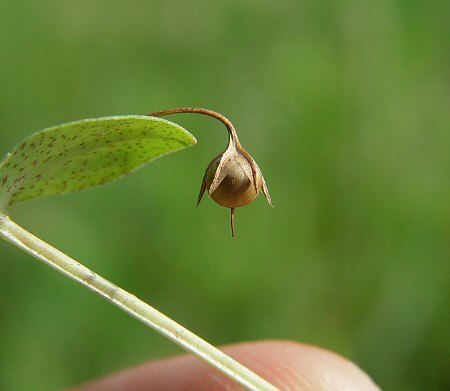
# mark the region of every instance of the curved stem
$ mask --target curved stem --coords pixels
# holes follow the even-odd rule
[[[112,283],[27,231],[15,223],[6,215],[0,213],[0,236],[70,278],[98,294],[124,311],[157,331],[186,350],[192,353],[248,390],[258,390],[277,391],[275,387],[242,365],[163,314],[131,294]]]
[[[230,137],[230,141],[235,145],[240,145],[238,137],[234,127],[232,123],[226,117],[221,114],[211,110],[202,108],[174,108],[176,109],[163,110],[147,114],[147,116],[151,116],[156,117],[168,115],[172,114],[185,113],[190,113],[206,115],[214,118],[222,122],[226,127],[229,133]]]

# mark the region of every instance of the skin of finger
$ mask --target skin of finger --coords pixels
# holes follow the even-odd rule
[[[281,390],[290,391],[379,391],[379,387],[355,364],[332,352],[316,347],[289,341],[260,341],[237,344],[223,347],[222,350],[270,382]],[[120,372],[71,391],[116,391],[120,390],[135,391],[195,391],[243,390],[238,385],[193,356],[185,355],[178,357],[154,361]]]

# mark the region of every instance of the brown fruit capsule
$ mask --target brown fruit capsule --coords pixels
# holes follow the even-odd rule
[[[231,209],[231,224],[232,236],[234,236],[234,212],[235,208],[247,205],[255,200],[260,191],[262,191],[268,202],[272,206],[271,199],[261,171],[257,164],[247,151],[241,146],[234,128],[230,121],[220,114],[206,109],[194,108],[178,108],[180,109],[167,110],[149,114],[152,116],[159,116],[176,113],[195,113],[208,115],[220,120],[227,128],[229,132],[229,143],[227,149],[210,163],[205,172],[202,182],[197,204],[199,204],[206,189],[210,197],[218,204]]]
[[[223,154],[214,160],[208,167],[205,173],[204,179],[205,185],[202,184],[202,188],[207,189],[211,198],[220,205],[231,209],[247,205],[253,201],[257,197],[257,192],[252,182],[252,171],[250,165],[242,155],[237,154],[226,159],[220,171],[218,168],[223,157]],[[212,185],[216,176],[218,177],[214,189]]]

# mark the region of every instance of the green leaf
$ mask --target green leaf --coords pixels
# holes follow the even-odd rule
[[[87,119],[64,124],[46,129],[36,133],[26,139],[7,155],[0,165],[0,211],[16,203],[37,198],[82,190],[103,184],[125,175],[158,157],[194,144],[196,140],[192,135],[180,126],[165,119],[145,116],[130,115]]]

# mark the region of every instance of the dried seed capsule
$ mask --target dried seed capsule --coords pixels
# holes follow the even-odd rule
[[[211,163],[207,169],[205,177],[206,187],[212,199],[220,205],[229,208],[235,208],[247,205],[253,201],[257,197],[257,192],[252,182],[252,173],[250,164],[245,159],[242,155],[236,155],[228,158],[224,164],[220,172],[216,171],[223,156],[221,155]],[[219,177],[217,187],[211,192],[211,186],[217,173]]]
[[[202,182],[197,205],[199,204],[205,191],[208,191],[209,196],[218,204],[231,209],[231,224],[232,234],[234,237],[234,212],[235,208],[247,205],[255,200],[260,191],[262,191],[269,204],[273,207],[270,196],[261,171],[255,161],[245,149],[241,146],[234,128],[231,122],[226,118],[220,114],[210,110],[198,108],[177,108],[179,109],[166,110],[153,113],[148,115],[155,116],[160,116],[177,113],[194,113],[207,115],[215,118],[224,123],[228,130],[230,138],[227,149],[210,163],[205,172]]]
[[[262,191],[270,205],[272,205],[271,199],[268,190],[261,172],[258,166],[251,156],[244,150],[236,138],[230,138],[230,142],[225,152],[213,160],[209,165],[204,175],[198,199],[199,204],[206,189],[211,198],[220,205],[231,209],[231,222],[232,234],[234,237],[234,209],[248,204],[255,200],[260,190]]]

